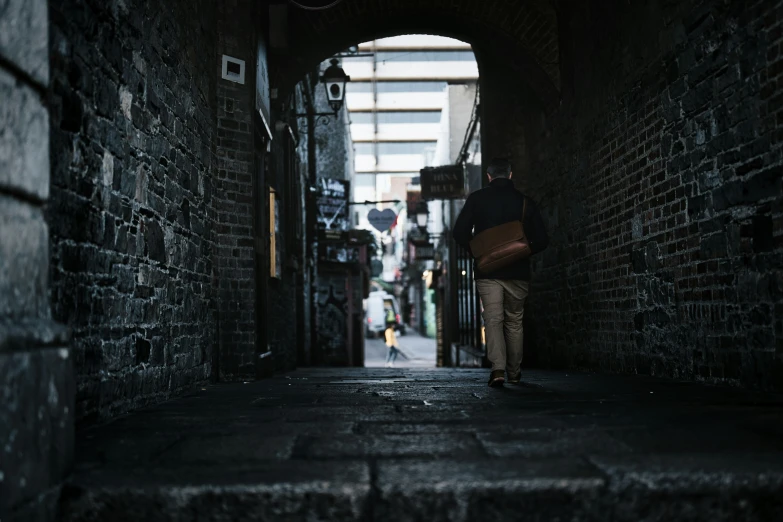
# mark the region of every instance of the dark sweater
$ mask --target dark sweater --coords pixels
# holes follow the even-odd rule
[[[503,178],[496,178],[486,187],[470,194],[453,228],[453,236],[457,243],[469,250],[469,244],[474,235],[493,227],[512,221],[521,219],[525,198],[527,202],[524,220],[524,228],[533,255],[548,247],[549,239],[537,205],[515,188],[511,180]],[[531,277],[530,259],[525,259],[490,274],[482,274],[474,268],[474,275],[476,279],[520,280],[529,281]]]

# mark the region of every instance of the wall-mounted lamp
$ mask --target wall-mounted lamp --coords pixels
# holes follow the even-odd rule
[[[338,117],[339,112],[343,105],[345,100],[345,87],[350,78],[340,66],[339,61],[334,58],[330,60],[331,65],[326,69],[320,79],[324,86],[329,104],[333,111],[332,113],[324,112],[317,112],[311,114],[317,118],[316,124],[328,125],[330,122],[330,116]],[[296,117],[307,117],[309,113],[298,113]]]
[[[419,229],[422,234],[427,234],[427,227],[429,216],[429,211],[427,203],[425,201],[421,201],[416,205],[416,210],[415,217],[417,225]]]
[[[345,86],[350,78],[339,64],[338,60],[334,58],[330,60],[331,65],[326,69],[321,77],[321,80],[325,87],[329,103],[336,116],[344,102],[345,96]]]

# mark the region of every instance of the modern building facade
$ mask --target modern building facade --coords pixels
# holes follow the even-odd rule
[[[380,208],[392,208],[399,215],[398,226],[384,234],[378,234],[384,249],[382,279],[388,282],[399,281],[404,261],[407,215],[405,204],[407,190],[421,168],[438,164],[437,156],[438,142],[449,141],[453,136],[444,116],[448,111],[450,89],[477,85],[478,67],[470,45],[455,39],[429,35],[404,35],[359,44],[356,55],[343,57],[343,67],[352,79],[347,88],[346,104],[349,111],[351,135],[354,143],[355,170],[353,194],[356,201],[401,201],[374,205]],[[353,220],[359,228],[371,228],[366,214],[373,206],[355,206]],[[462,119],[471,117],[469,109]]]

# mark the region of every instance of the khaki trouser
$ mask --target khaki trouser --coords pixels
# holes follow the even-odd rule
[[[483,316],[485,328],[487,349],[487,355],[493,370],[505,370],[509,378],[519,376],[523,352],[523,318],[525,301],[528,295],[529,285],[528,281],[512,280],[478,279],[476,284],[483,306]]]

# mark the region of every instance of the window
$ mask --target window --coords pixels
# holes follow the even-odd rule
[[[389,155],[400,154],[415,155],[422,154],[429,150],[434,150],[436,142],[432,141],[426,141],[422,142],[377,142],[377,151],[379,155]],[[370,142],[354,143],[356,155],[375,155],[374,144]]]
[[[376,89],[378,93],[404,92],[441,92],[445,90],[447,86],[447,82],[437,81],[380,81],[376,83]],[[372,93],[372,82],[348,82],[346,85],[346,92],[351,93]]]
[[[350,122],[354,124],[373,124],[373,117],[372,113],[368,112],[351,112],[350,115]]]
[[[402,62],[417,62],[440,61],[475,61],[475,57],[472,51],[434,51],[382,51],[376,53],[376,60],[380,63],[393,61]]]
[[[354,180],[354,187],[370,187],[375,188],[376,184],[375,175],[360,174],[356,174]]]
[[[374,155],[374,147],[373,143],[368,143],[355,143],[354,146],[356,155]]]
[[[405,112],[401,111],[399,112],[377,112],[378,124],[402,124],[425,123],[440,123],[441,111],[411,111]],[[351,123],[358,124],[373,124],[373,113],[369,112],[353,112],[350,117]]]
[[[434,147],[436,142],[382,142],[378,144],[378,151],[379,155],[407,154],[411,155],[422,154],[428,149]]]
[[[355,82],[351,81],[346,83],[346,93],[368,93],[372,92],[372,86],[371,82]]]
[[[420,82],[380,82],[377,84],[378,92],[441,92],[445,90],[447,86],[447,82],[431,81],[422,81]]]
[[[342,57],[343,63],[359,62],[363,62],[372,61],[373,57],[367,54],[365,54],[358,56],[347,56],[343,55]]]
[[[419,123],[439,123],[440,121],[441,111],[418,111],[416,112],[384,112],[378,113],[378,122],[381,124],[396,124]]]

